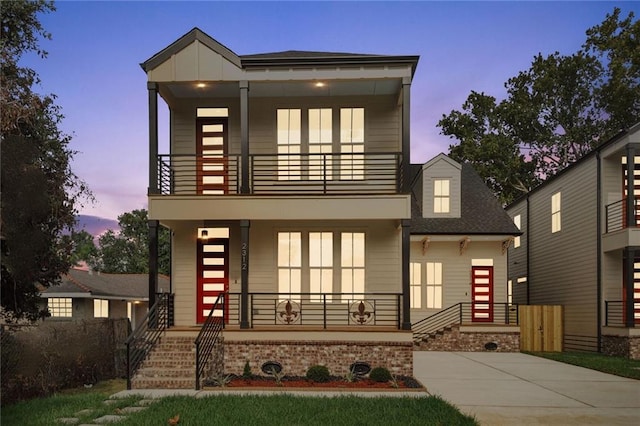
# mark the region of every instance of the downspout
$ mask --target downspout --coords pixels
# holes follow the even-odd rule
[[[597,261],[596,265],[597,269],[597,351],[601,353],[602,333],[601,327],[602,325],[602,246],[602,232],[602,207],[601,203],[602,195],[601,168],[601,163],[600,152],[596,150],[597,172],[597,235],[596,239],[597,243]]]
[[[530,241],[531,237],[530,230],[530,212],[529,193],[527,193],[526,200],[526,244],[526,275],[527,279],[526,284],[526,304],[529,305],[530,303]]]

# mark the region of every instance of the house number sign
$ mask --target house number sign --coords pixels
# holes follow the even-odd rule
[[[241,269],[244,271],[248,270],[248,243],[242,243],[241,250]]]

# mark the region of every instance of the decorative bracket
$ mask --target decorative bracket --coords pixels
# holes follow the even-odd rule
[[[466,237],[459,241],[460,256],[461,255],[463,255],[466,250],[467,249],[469,244],[471,241],[470,237]]]
[[[423,257],[426,253],[429,247],[430,241],[430,237],[425,237],[421,240],[422,252]]]
[[[507,251],[511,243],[514,239],[514,237],[511,237],[503,241],[502,242],[502,254],[504,255]]]

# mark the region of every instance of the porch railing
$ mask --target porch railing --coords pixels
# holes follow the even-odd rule
[[[402,295],[398,293],[366,293],[358,295],[335,293],[293,293],[289,294],[269,293],[249,293],[249,322],[251,328],[263,326],[273,326],[292,327],[297,326],[327,329],[334,327],[353,327],[368,326],[401,328],[401,317]],[[240,324],[240,293],[229,293],[226,305],[229,314],[228,318],[229,324]]]
[[[366,151],[365,153],[343,153],[253,154],[249,155],[249,194],[261,195],[278,194],[390,194],[400,193],[402,155],[398,152],[375,153]],[[183,194],[188,195],[232,195],[240,193],[241,179],[241,155],[226,155],[219,158],[212,158],[207,156],[186,154],[158,155],[158,192],[163,195]]]
[[[626,199],[623,199],[605,206],[606,214],[606,233],[612,232],[627,228]],[[634,226],[638,226],[640,220],[639,197],[634,197],[634,207],[635,217],[633,222]]]
[[[131,382],[133,376],[141,364],[154,347],[167,328],[171,326],[172,318],[172,295],[167,293],[158,293],[156,301],[147,314],[125,342],[127,357],[127,389],[131,389]]]
[[[430,335],[449,327],[466,323],[488,324],[519,325],[518,304],[500,303],[491,303],[493,304],[482,303],[484,313],[484,308],[489,305],[493,316],[489,322],[486,318],[479,319],[475,319],[473,311],[475,302],[461,302],[431,315],[413,324],[412,323],[413,338],[414,342],[418,343]]]
[[[219,336],[224,327],[224,308],[225,294],[220,294],[216,300],[212,308],[195,341],[196,355],[195,387],[197,391],[200,389],[200,380],[204,371],[213,352],[214,347],[219,341]]]

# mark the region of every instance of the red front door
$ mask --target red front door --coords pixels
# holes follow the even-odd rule
[[[472,266],[472,322],[493,322],[493,266]]]
[[[197,313],[196,315],[197,323],[202,323],[205,321],[213,307],[219,295],[228,291],[229,285],[229,241],[227,228],[207,228],[207,238],[198,238],[197,249],[198,264],[197,271]],[[224,308],[220,307],[216,308],[213,314],[215,316],[224,316],[225,322],[228,322],[228,300],[225,299]]]
[[[635,324],[640,324],[640,258],[636,257],[634,260],[633,276],[633,280],[632,287],[633,285],[634,305],[633,312],[634,320]],[[627,309],[627,285],[626,281],[623,286],[623,321],[625,321]],[[623,276],[626,277],[626,263],[625,261],[623,270],[624,274]]]
[[[228,172],[227,141],[228,139],[227,118],[199,118],[196,122],[196,139],[197,169],[197,193],[202,194],[224,194],[228,193]]]

